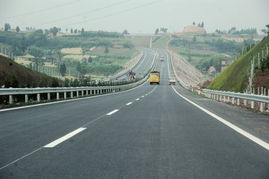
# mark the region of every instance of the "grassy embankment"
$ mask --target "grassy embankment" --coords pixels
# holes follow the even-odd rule
[[[153,38],[152,41],[152,47],[155,48],[165,49],[169,46],[168,45],[170,39],[169,35],[161,35],[163,36],[158,36]]]
[[[3,86],[7,88],[8,87],[56,87],[62,85],[61,81],[57,79],[35,71],[33,71],[19,64],[18,64],[12,60],[1,55],[0,56],[0,87]]]
[[[269,38],[268,36],[265,38],[258,44],[243,55],[238,58],[228,67],[212,81],[208,88],[218,90],[225,90],[230,91],[243,92],[247,86],[248,82],[248,77],[250,72],[251,62],[254,56],[256,60],[255,62],[257,65],[257,54],[260,53],[261,55],[261,50],[265,48],[265,46],[269,44]]]
[[[173,36],[169,44],[169,48],[178,53],[182,56],[198,69],[206,75],[210,66],[214,66],[218,73],[221,71],[221,61],[226,61],[231,62],[243,45],[242,42],[231,41],[220,35],[212,34],[205,35],[189,35]]]

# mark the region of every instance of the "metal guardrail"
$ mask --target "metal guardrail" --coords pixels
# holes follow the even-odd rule
[[[219,101],[228,102],[239,105],[243,102],[244,107],[245,106],[250,106],[253,110],[255,107],[255,103],[257,103],[261,112],[264,112],[266,109],[269,110],[269,96],[252,94],[242,93],[232,92],[224,91],[220,91],[207,89],[203,89],[201,92],[207,97]],[[242,100],[244,101],[240,101],[241,100]],[[267,103],[267,107],[266,105]]]
[[[147,74],[144,78],[136,82],[128,84],[123,85],[111,86],[107,86],[87,87],[60,87],[50,88],[52,87],[46,88],[0,88],[0,97],[3,96],[8,96],[9,98],[8,103],[13,105],[14,101],[14,96],[17,95],[25,95],[25,101],[23,102],[27,103],[29,100],[29,95],[35,95],[36,93],[36,101],[40,103],[40,95],[43,94],[47,94],[47,99],[45,100],[51,100],[51,94],[56,94],[56,100],[60,100],[60,93],[63,93],[64,95],[63,99],[67,99],[67,93],[69,94],[70,98],[74,98],[74,92],[76,92],[76,97],[82,96],[93,95],[112,93],[127,90],[135,87],[143,83],[147,80],[148,76]]]

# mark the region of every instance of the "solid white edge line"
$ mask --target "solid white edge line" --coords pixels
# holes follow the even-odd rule
[[[127,106],[132,104],[132,102],[128,102],[130,103],[126,103]]]
[[[111,115],[119,111],[119,109],[116,109],[106,114],[107,115]]]
[[[140,100],[140,98],[137,98],[136,101]]]
[[[1,170],[19,161],[29,156],[42,149],[42,147],[41,147],[37,149],[29,153],[28,153],[17,159],[1,167],[0,170]]]
[[[58,139],[44,146],[44,148],[52,148],[65,141],[81,132],[85,130],[86,128],[84,127],[80,127],[82,128],[79,128],[73,131]]]
[[[224,119],[217,115],[211,112],[195,103],[190,100],[182,95],[172,86],[172,87],[176,94],[177,94],[182,98],[193,105],[209,115],[221,122],[235,131],[249,139],[259,145],[268,150],[269,150],[269,143],[268,143],[257,137],[249,133]]]

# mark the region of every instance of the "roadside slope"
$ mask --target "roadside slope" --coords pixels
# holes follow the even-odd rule
[[[44,74],[30,70],[23,66],[18,64],[10,59],[4,56],[0,55],[0,87],[2,86],[7,88],[8,87],[46,87],[50,86],[51,87],[55,87],[59,86],[61,82],[58,79],[50,77]]]
[[[264,49],[269,43],[269,36],[267,36],[258,44],[254,47],[252,48],[246,53],[242,56],[241,56],[237,59],[228,67],[213,80],[208,87],[209,89],[222,90],[226,90],[239,92],[243,92],[247,86],[248,83],[247,83],[251,65],[251,61],[253,56],[255,57],[255,63],[257,63],[257,54],[261,52],[261,49]]]

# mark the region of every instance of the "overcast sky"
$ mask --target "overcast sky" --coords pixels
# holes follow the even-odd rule
[[[70,28],[84,28],[88,30],[97,30],[116,31],[121,32],[125,29],[132,33],[153,33],[157,27],[167,27],[169,32],[175,32],[182,31],[185,25],[190,25],[194,20],[196,23],[204,21],[205,27],[208,32],[212,32],[218,29],[228,29],[234,26],[239,29],[253,27],[260,29],[264,28],[265,24],[269,24],[269,0],[0,0],[0,24],[1,28],[7,23],[11,24],[13,29],[15,25],[23,28],[30,26],[43,29],[55,26],[60,27],[63,29]]]

